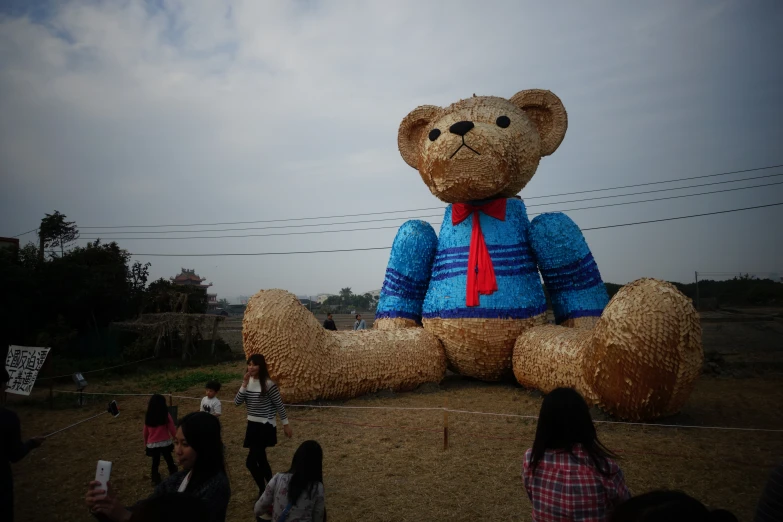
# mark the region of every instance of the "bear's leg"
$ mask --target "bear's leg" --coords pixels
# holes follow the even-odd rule
[[[671,284],[651,279],[641,279],[623,287],[611,300],[593,329],[576,329],[550,325],[535,327],[520,335],[514,348],[513,367],[515,376],[522,385],[548,392],[557,387],[573,387],[610,414],[621,418],[638,420],[651,419],[677,413],[689,396],[702,367],[703,355],[699,317],[689,300]]]
[[[345,399],[384,389],[399,391],[410,390],[423,383],[441,381],[445,373],[446,363],[443,348],[435,336],[422,328],[411,328],[392,330],[365,330],[354,332],[335,332],[324,329],[314,315],[301,305],[295,295],[283,290],[261,290],[248,302],[243,321],[243,345],[246,356],[258,353],[264,355],[272,378],[278,384],[285,401],[294,402],[322,399]]]
[[[401,226],[394,240],[376,313],[374,328],[381,330],[386,330],[420,326],[422,317],[422,306],[427,291],[433,260],[437,250],[437,237],[430,223],[418,220],[411,220]]]

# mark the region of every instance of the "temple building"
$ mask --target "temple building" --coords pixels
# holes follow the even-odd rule
[[[182,268],[181,273],[174,277],[170,278],[173,284],[185,286],[194,286],[204,290],[206,293],[208,288],[212,286],[212,283],[206,284],[202,283],[207,279],[201,277],[195,273],[195,269],[190,269]],[[213,310],[217,308],[217,294],[213,294],[207,293],[208,310]]]

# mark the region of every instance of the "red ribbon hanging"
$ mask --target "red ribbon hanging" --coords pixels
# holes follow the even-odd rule
[[[469,252],[466,295],[466,306],[471,307],[479,305],[479,294],[489,295],[495,292],[498,288],[493,266],[480,225],[479,211],[498,220],[504,221],[506,212],[506,198],[501,198],[482,205],[473,205],[466,203],[453,203],[452,208],[452,224],[456,225],[464,221],[472,213],[472,232]]]

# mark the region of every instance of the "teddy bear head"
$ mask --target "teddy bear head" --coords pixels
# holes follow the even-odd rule
[[[561,100],[550,91],[534,89],[521,91],[508,99],[488,96],[474,97],[459,101],[446,108],[434,106],[420,106],[408,114],[401,123],[398,134],[398,146],[404,161],[418,170],[424,182],[438,199],[448,203],[464,202],[514,196],[526,185],[535,173],[541,157],[552,154],[563,140],[567,127],[567,115]]]

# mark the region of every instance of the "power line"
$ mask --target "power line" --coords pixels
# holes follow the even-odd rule
[[[148,234],[195,233],[228,232],[233,232],[253,230],[260,230],[283,229],[327,226],[338,225],[351,225],[361,223],[396,221],[407,219],[415,219],[435,217],[441,217],[443,214],[429,214],[431,215],[408,216],[362,220],[290,225],[280,225],[257,227],[189,230],[190,231],[176,230],[158,231],[154,230],[140,231],[109,231],[105,233],[116,234],[137,234],[141,233]],[[783,173],[779,173],[738,180],[724,181],[665,189],[660,189],[607,196],[602,196],[573,200],[527,205],[527,208],[579,202],[620,197],[627,197],[652,193],[667,192],[675,190],[681,190],[721,184],[783,176]],[[95,235],[101,232],[90,232]]]
[[[777,165],[727,172],[707,175],[694,176],[670,180],[644,183],[609,188],[586,190],[567,193],[563,193],[545,196],[538,196],[527,198],[525,199],[539,199],[549,197],[555,197],[610,190],[615,190],[660,184],[670,183],[674,182],[723,176],[755,171],[766,170],[783,166],[783,164]],[[755,179],[753,178],[744,178],[747,179]]]
[[[172,237],[103,237],[99,236],[82,237],[82,239],[127,240],[176,240],[199,239],[219,239],[261,237],[317,234],[394,229],[398,229],[399,225],[371,227],[360,228],[295,232],[283,232],[260,234],[253,234],[206,236]],[[745,187],[741,187],[691,194],[655,198],[637,201],[624,202],[560,210],[558,212],[569,212],[583,210],[652,202],[720,193],[778,185],[783,185],[783,181]],[[541,213],[531,213],[530,217],[538,215]],[[431,223],[433,227],[442,223]],[[440,215],[426,217],[442,217]],[[557,209],[550,212],[557,212]]]
[[[659,189],[623,194],[593,197],[567,201],[560,201],[556,202],[527,205],[527,208],[545,205],[549,205],[570,203],[595,200],[630,196],[679,190],[709,186],[744,181],[748,181],[767,178],[783,176],[783,172],[777,174],[773,174],[742,179],[743,180],[731,180],[708,183],[692,185],[688,186],[664,189]]]
[[[15,238],[20,237],[24,235],[26,235],[33,232],[37,232],[39,228],[35,228],[35,229],[12,236],[10,237]]]
[[[445,207],[427,207],[427,208],[365,213],[326,216],[231,222],[154,225],[91,226],[81,226],[81,230],[94,229],[147,228],[159,228],[227,225],[284,222],[366,216],[399,213],[415,212],[433,210],[443,210]],[[526,201],[545,198],[598,192],[670,183],[689,180],[709,178],[771,169],[783,166],[783,164],[705,175],[685,177],[676,179],[619,186],[540,196],[533,196],[524,198]],[[285,228],[283,227],[262,227],[258,228],[234,229],[220,229],[196,231],[186,231],[190,233],[251,230],[270,228]],[[720,182],[727,183],[759,179],[767,176],[763,176]],[[565,202],[544,203],[539,205],[561,204],[592,199],[588,198],[583,200],[576,200]],[[114,234],[127,233],[159,233],[150,231],[138,231],[122,232],[118,231]],[[11,237],[18,237],[38,231],[38,227],[28,231]],[[690,187],[677,187],[662,190],[676,190],[688,188],[693,188],[707,185],[695,185]],[[371,222],[376,220],[364,220],[345,223],[332,223],[341,224]],[[620,197],[650,192],[610,196],[605,197]],[[171,230],[160,233],[187,232],[185,231]],[[380,221],[409,218],[402,217],[385,219]],[[416,216],[410,218],[423,217],[437,217],[435,216]],[[305,226],[318,226],[322,224],[304,225]]]
[[[296,221],[320,219],[328,219],[397,213],[416,212],[434,210],[441,210],[445,207],[430,207],[426,208],[365,213],[310,217],[264,220],[229,222],[152,225],[93,226],[84,226],[80,229],[108,229],[131,228],[156,228],[202,226],[210,226],[267,223]],[[727,172],[707,175],[694,176],[675,179],[614,187],[601,188],[574,192],[554,194],[524,198],[526,200],[538,199],[604,191],[630,188],[683,181],[723,176],[770,169],[779,167],[783,167],[783,164],[775,165]],[[757,178],[747,178],[739,181],[749,180]]]
[[[783,205],[783,201],[778,203],[735,209],[698,214],[653,220],[622,224],[587,228],[582,229],[582,231],[586,231],[604,229],[652,223],[677,220],[698,217],[736,212],[740,211],[764,208]]]
[[[308,251],[274,252],[250,253],[225,253],[203,254],[158,254],[136,253],[130,254],[136,256],[159,257],[204,257],[227,256],[258,256],[281,255],[325,253],[345,252],[379,250],[386,250],[391,249],[391,245],[382,247],[373,247],[349,249],[324,250]],[[735,209],[706,213],[666,218],[622,224],[585,228],[580,230],[587,231],[621,227],[677,220],[743,211],[783,205],[783,201],[778,203]]]

